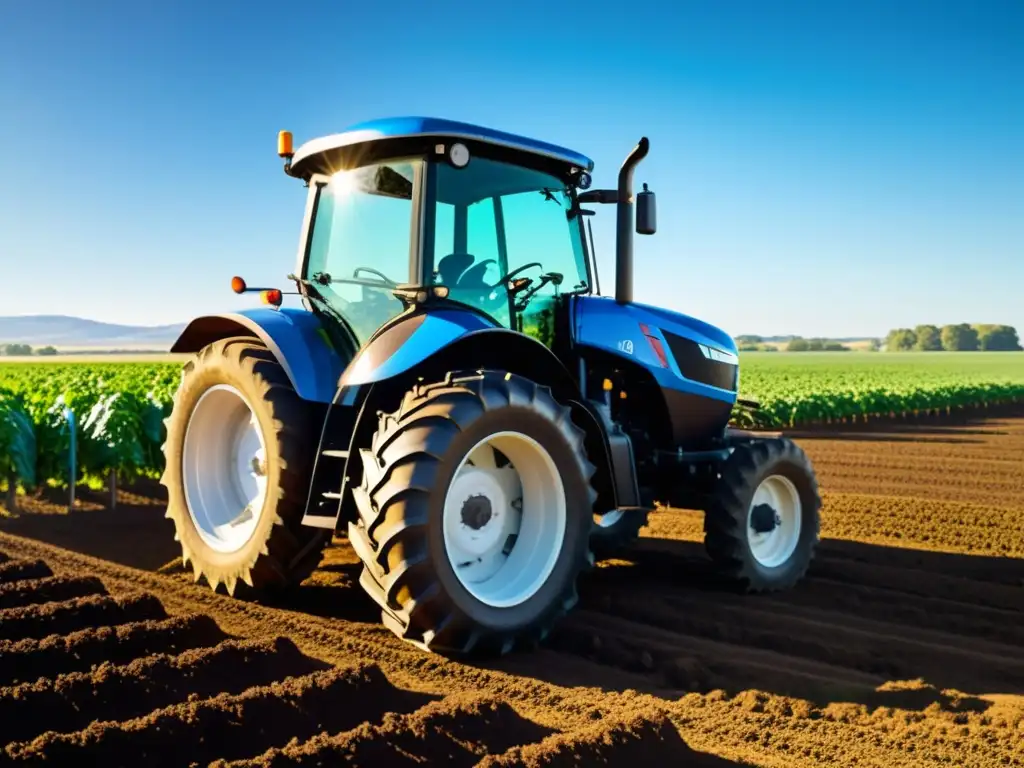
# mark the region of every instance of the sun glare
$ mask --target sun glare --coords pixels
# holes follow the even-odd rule
[[[340,171],[333,174],[330,178],[329,185],[333,193],[337,196],[345,195],[349,194],[356,189],[358,177],[356,171]]]

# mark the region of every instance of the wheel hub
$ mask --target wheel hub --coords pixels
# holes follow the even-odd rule
[[[510,504],[508,495],[499,480],[500,474],[473,467],[466,467],[458,475],[452,485],[446,509],[445,534],[450,537],[461,555],[456,565],[464,568],[480,562],[481,557],[496,549],[500,550],[504,545],[508,535],[514,532],[515,522],[509,513]],[[450,514],[457,510],[457,515]]]
[[[788,477],[776,474],[765,477],[755,490],[748,511],[748,526],[747,539],[751,554],[763,567],[774,568],[783,566],[796,550],[802,530],[802,505],[799,492],[794,484]]]
[[[557,561],[564,537],[567,518],[565,493],[561,478],[550,454],[534,439],[518,432],[500,432],[487,437],[470,450],[456,471],[445,497],[443,513],[443,531],[446,554],[456,577],[472,596],[491,607],[512,607],[529,599],[546,581]]]
[[[778,526],[783,522],[781,516],[770,504],[762,503],[756,505],[751,512],[750,528],[756,533],[761,534],[771,533]]]
[[[475,530],[480,530],[489,523],[493,515],[491,502],[485,495],[475,495],[470,497],[464,502],[461,513],[462,524],[467,526]]]

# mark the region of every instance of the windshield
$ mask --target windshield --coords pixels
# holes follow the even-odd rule
[[[396,285],[409,282],[410,264],[410,235],[413,218],[413,177],[420,160],[397,160],[367,166],[333,175],[330,182],[320,187],[303,278],[312,283],[312,289],[342,316],[361,344],[382,325],[403,311],[403,304],[391,294]]]
[[[433,282],[449,286],[451,298],[481,308],[503,325],[521,326],[522,316],[550,305],[559,293],[590,290],[579,217],[568,218],[572,205],[571,191],[557,177],[538,171],[476,156],[461,170],[444,163],[437,164]],[[508,276],[531,281],[510,294],[506,284]]]

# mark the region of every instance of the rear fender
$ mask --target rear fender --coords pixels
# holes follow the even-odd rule
[[[471,333],[485,330],[512,335],[511,331],[502,329],[475,312],[455,309],[442,309],[401,315],[374,335],[355,356],[338,383],[339,388],[348,389],[392,379],[417,367],[457,340]]]
[[[171,348],[172,353],[196,352],[209,344],[224,338],[239,336],[251,336],[262,341],[279,361],[300,399],[320,403],[330,403],[335,395],[338,380],[345,366],[344,358],[332,345],[319,319],[311,312],[295,309],[260,309],[225,314],[201,316],[191,321]]]

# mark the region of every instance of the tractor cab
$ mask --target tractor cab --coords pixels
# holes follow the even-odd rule
[[[368,122],[343,133],[310,141],[291,153],[287,134],[281,148],[288,174],[307,181],[309,193],[296,273],[307,306],[357,349],[408,306],[404,295],[422,292],[474,310],[492,325],[542,336],[547,323],[539,322],[559,295],[590,293],[593,280],[577,203],[577,189],[589,186],[592,160],[564,148],[462,123],[425,118],[402,118]]]

